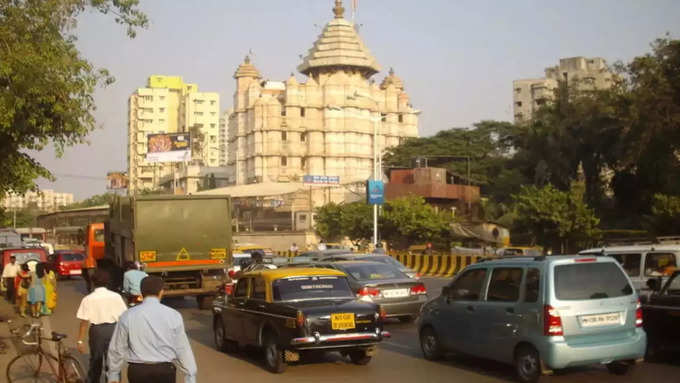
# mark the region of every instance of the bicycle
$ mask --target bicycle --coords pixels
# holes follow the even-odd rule
[[[42,336],[42,328],[40,324],[33,323],[25,334],[21,335],[18,330],[10,330],[13,334],[21,337],[22,343],[28,346],[36,346],[22,352],[9,362],[6,372],[8,383],[39,382],[76,383],[85,383],[87,376],[79,361],[62,348],[62,342],[68,335],[53,332],[49,338]],[[56,356],[43,348],[42,342],[46,340],[57,344],[57,352]],[[26,340],[33,335],[35,340]],[[45,366],[49,366],[49,371],[45,368]]]

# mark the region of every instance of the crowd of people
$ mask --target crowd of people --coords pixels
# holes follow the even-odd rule
[[[7,301],[14,305],[21,318],[29,315],[35,318],[42,316],[49,315],[56,309],[57,301],[57,280],[55,272],[49,269],[45,263],[39,262],[33,263],[34,267],[30,267],[28,262],[21,265],[17,264],[16,258],[12,256],[9,263],[3,268],[2,278],[6,292],[6,297]]]

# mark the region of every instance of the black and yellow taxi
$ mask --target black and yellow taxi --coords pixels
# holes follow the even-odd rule
[[[344,273],[337,270],[317,268],[288,268],[261,270],[244,273],[240,278],[230,294],[219,297],[213,303],[213,326],[215,342],[218,349],[227,352],[235,352],[241,346],[257,346],[263,348],[267,370],[277,373],[284,372],[288,362],[299,362],[301,353],[312,352],[337,351],[349,358],[353,363],[361,365],[367,364],[375,353],[377,344],[390,334],[383,330],[384,311],[375,303],[357,300]]]

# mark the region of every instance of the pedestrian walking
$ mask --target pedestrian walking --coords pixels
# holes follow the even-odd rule
[[[20,266],[16,262],[16,256],[10,256],[8,264],[4,266],[2,274],[2,280],[6,288],[6,298],[11,304],[15,304],[16,293],[15,284],[15,280],[20,270]]]
[[[297,254],[297,253],[299,250],[298,245],[297,247],[296,243],[292,243],[292,244],[289,249],[291,254]]]
[[[174,383],[176,379],[176,364],[185,375],[184,383],[196,383],[197,366],[185,330],[181,314],[175,310],[160,303],[163,293],[163,280],[156,276],[148,276],[141,281],[141,292],[144,298],[143,303],[128,310],[121,316],[114,333],[108,352],[108,381],[114,383],[120,383],[122,366],[125,361],[128,365],[127,375],[129,383]]]
[[[135,262],[128,261],[125,266],[126,270],[123,277],[123,292],[128,295],[133,296],[141,296],[140,286],[141,282],[148,274],[140,269],[140,266]]]
[[[127,308],[125,303],[120,295],[106,288],[110,281],[110,274],[105,270],[97,269],[92,276],[93,292],[83,298],[78,309],[76,316],[80,321],[79,335],[77,343],[77,348],[81,353],[85,353],[85,340],[87,335],[90,354],[90,359],[87,383],[99,383],[102,374],[103,360],[106,353],[118,319]]]
[[[319,251],[323,251],[327,250],[327,247],[323,240],[321,240],[318,244],[318,246],[317,247]]]
[[[45,263],[38,263],[35,268],[35,271],[31,271],[31,282],[28,291],[28,301],[31,305],[31,313],[33,317],[38,318],[40,317],[43,305],[45,301],[45,289],[43,281],[43,277],[45,276]]]
[[[57,279],[55,274],[53,270],[48,270],[46,267],[45,277],[43,278],[43,282],[45,289],[45,302],[43,306],[42,313],[44,315],[51,315],[56,307],[57,301]]]
[[[26,317],[26,310],[28,302],[28,290],[30,286],[31,280],[31,275],[30,270],[28,264],[24,263],[21,267],[20,271],[17,273],[17,277],[15,279],[16,301],[17,308],[19,313],[21,317]]]

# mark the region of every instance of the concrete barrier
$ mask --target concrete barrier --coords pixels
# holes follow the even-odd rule
[[[444,277],[451,277],[468,266],[479,261],[482,257],[478,256],[437,254],[430,255],[424,254],[412,254],[401,252],[395,252],[390,255],[404,265],[412,269],[423,276]]]

